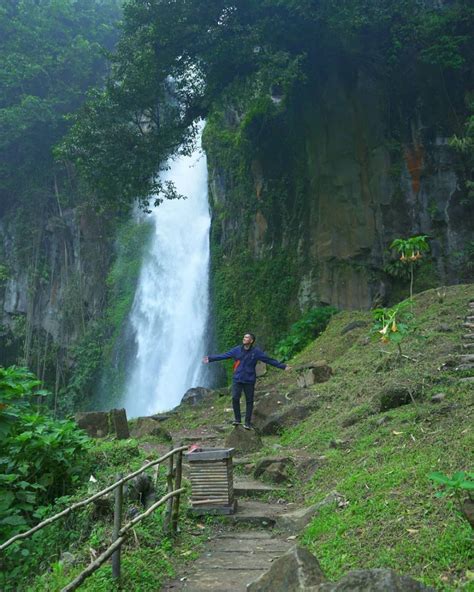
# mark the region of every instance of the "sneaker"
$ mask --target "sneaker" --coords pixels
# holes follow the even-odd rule
[[[232,420],[232,425],[235,426],[241,425],[241,421],[234,420],[233,422]]]
[[[253,427],[249,424],[244,424],[244,429],[249,430],[253,429],[251,428]]]

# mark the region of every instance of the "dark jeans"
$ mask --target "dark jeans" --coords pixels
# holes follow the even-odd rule
[[[246,404],[245,423],[249,425],[251,421],[254,401],[254,393],[255,383],[249,383],[233,382],[232,389],[232,402],[235,420],[240,422],[241,420],[240,398],[243,390],[246,398]]]

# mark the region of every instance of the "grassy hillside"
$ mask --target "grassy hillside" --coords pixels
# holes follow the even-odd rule
[[[319,501],[336,489],[348,502],[341,508],[327,507],[313,521],[301,538],[318,558],[329,578],[336,578],[351,568],[388,566],[412,575],[441,590],[474,590],[472,536],[470,525],[460,516],[454,497],[436,497],[436,488],[427,476],[432,470],[450,474],[462,470],[472,470],[474,445],[473,432],[474,384],[459,382],[462,373],[439,368],[460,351],[463,319],[467,313],[468,301],[474,297],[474,286],[467,285],[447,288],[441,291],[431,290],[415,296],[409,333],[401,344],[404,357],[400,358],[394,345],[383,344],[371,333],[372,317],[371,312],[341,312],[332,319],[326,331],[291,362],[294,367],[325,358],[335,373],[329,381],[306,389],[310,398],[318,398],[319,408],[297,425],[284,431],[279,437],[268,437],[262,456],[270,453],[297,458],[302,455],[317,457],[320,467],[308,482],[296,474],[291,495],[306,503]],[[210,408],[183,411],[170,421],[167,428],[206,426],[231,418],[230,397],[216,397]],[[285,393],[297,392],[295,372],[284,373],[270,370],[257,386],[260,393],[275,390]],[[381,413],[381,397],[389,391],[405,388],[411,393],[410,403]],[[440,403],[433,403],[430,397],[440,393],[446,395]]]
[[[313,474],[294,471],[284,497],[303,506],[323,500],[330,492],[337,491],[342,502],[323,507],[299,538],[318,558],[328,578],[336,579],[352,568],[391,567],[444,591],[474,590],[474,555],[472,545],[472,529],[459,512],[454,496],[436,497],[437,489],[427,476],[435,470],[448,474],[473,468],[473,434],[474,384],[460,381],[462,375],[449,362],[460,352],[468,301],[474,298],[473,285],[427,291],[414,297],[410,330],[402,344],[402,358],[395,345],[381,343],[374,331],[371,312],[340,312],[332,318],[325,332],[290,362],[294,370],[286,373],[271,368],[257,384],[257,406],[267,393],[281,393],[283,402],[294,400],[312,405],[305,419],[277,435],[264,437],[264,448],[248,460],[247,467],[262,457],[270,455],[312,460],[317,467]],[[43,573],[27,589],[32,591],[59,590],[89,561],[89,554],[104,549],[110,540],[111,516],[98,518],[86,510],[68,519],[68,537],[64,537],[60,523],[20,546],[25,557],[10,557],[15,569],[8,574],[4,589],[12,591],[11,582],[28,580],[23,570],[29,565],[30,573]],[[124,586],[132,590],[156,590],[182,563],[197,558],[199,545],[212,529],[213,518],[203,524],[189,518],[183,519],[179,541],[173,543],[161,533],[162,513],[158,513],[136,529],[136,538],[128,540],[124,557]],[[161,423],[178,443],[182,435],[216,433],[223,435],[231,430],[232,409],[228,388],[217,392],[205,403],[191,407],[183,405]],[[91,453],[91,470],[101,485],[110,483],[118,472],[129,472],[169,446],[149,438],[144,441],[97,441]],[[297,386],[298,366],[325,359],[334,371],[328,382],[303,389]],[[114,589],[109,566],[105,566],[85,583],[84,589],[96,592]],[[409,393],[405,405],[382,411],[382,401],[391,392]],[[60,499],[49,514],[86,495],[86,483],[74,497]],[[73,554],[73,564],[66,566],[56,558],[67,549]],[[443,394],[439,402],[433,402],[432,396]]]

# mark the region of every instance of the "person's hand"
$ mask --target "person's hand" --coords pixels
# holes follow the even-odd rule
[[[292,366],[287,365],[285,368],[285,371],[291,371],[293,369]]]
[[[209,362],[209,356],[204,356],[202,361],[204,364],[208,364]]]

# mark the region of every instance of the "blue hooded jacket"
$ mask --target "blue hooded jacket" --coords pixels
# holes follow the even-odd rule
[[[242,344],[233,348],[227,352],[222,354],[208,356],[209,362],[219,361],[231,358],[235,360],[233,379],[235,382],[248,383],[256,383],[256,365],[258,361],[274,366],[281,369],[285,369],[287,365],[269,357],[261,350],[257,347],[253,346],[246,350]]]

